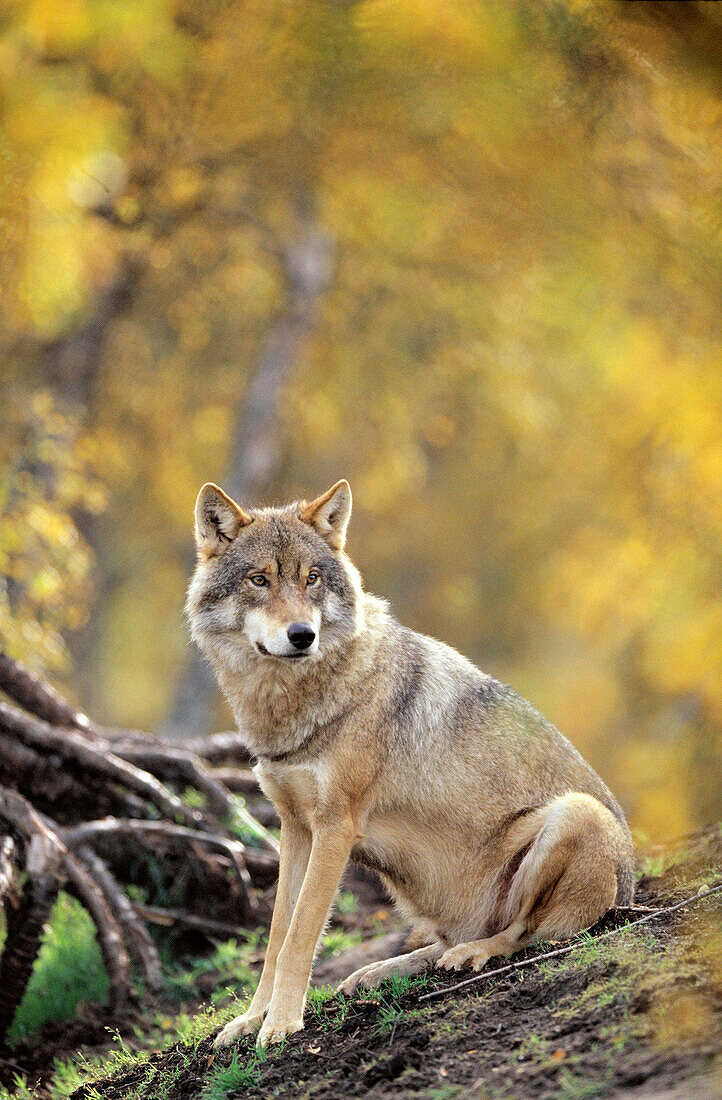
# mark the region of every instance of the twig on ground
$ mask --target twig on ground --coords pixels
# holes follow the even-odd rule
[[[133,903],[133,908],[138,915],[148,922],[165,927],[171,927],[178,924],[201,931],[208,935],[223,938],[242,935],[247,929],[183,911],[175,909],[164,908],[137,903]]]
[[[511,963],[491,971],[483,972],[453,985],[440,988],[419,997],[419,1001],[435,998],[475,983],[533,965],[539,962],[561,956],[590,941],[588,938],[577,938],[565,946],[550,952],[534,956],[532,958]],[[645,916],[595,937],[592,942],[597,942],[623,932],[633,927],[646,923],[663,914],[671,913],[705,899],[722,891],[722,883],[671,906],[665,907],[648,912]]]

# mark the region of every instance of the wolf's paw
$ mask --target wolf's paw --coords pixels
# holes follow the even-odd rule
[[[247,1012],[231,1020],[221,1031],[215,1039],[213,1044],[217,1048],[222,1048],[228,1046],[240,1036],[253,1034],[260,1029],[263,1019],[263,1013],[253,1013]]]
[[[349,996],[361,986],[368,989],[374,988],[392,973],[397,970],[387,962],[377,962],[365,966],[352,973],[349,977],[339,984],[338,991]]]
[[[273,1014],[269,1011],[258,1034],[257,1045],[264,1048],[271,1044],[280,1042],[288,1036],[304,1028],[303,1018],[287,1017],[281,1014]]]
[[[458,971],[471,966],[475,971],[479,971],[488,961],[489,955],[486,950],[473,943],[468,943],[452,947],[446,950],[436,963],[437,968]]]

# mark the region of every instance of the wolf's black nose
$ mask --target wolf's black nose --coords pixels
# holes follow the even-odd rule
[[[315,631],[309,623],[297,622],[291,624],[288,629],[287,634],[290,641],[297,650],[305,650],[312,644],[315,639]]]

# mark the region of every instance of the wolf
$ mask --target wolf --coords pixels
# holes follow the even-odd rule
[[[526,700],[443,643],[400,626],[384,601],[364,591],[359,573],[343,549],[353,501],[349,484],[343,479],[318,498],[277,507],[243,508],[213,483],[202,486],[195,507],[197,562],[186,603],[192,636],[210,662],[257,762],[254,773],[281,820],[279,881],[262,976],[248,1008],[220,1031],[215,1044],[225,1046],[238,1035],[258,1032],[257,1044],[267,1046],[302,1028],[306,992],[314,956],[348,860],[376,870],[405,916],[420,929],[426,946],[355,971],[339,986],[343,992],[372,987],[392,974],[413,975],[432,965],[445,970],[481,969],[492,956],[508,956],[535,940],[562,940],[595,923],[611,906],[629,904],[633,896],[633,844],[624,814],[606,786],[567,739]]]

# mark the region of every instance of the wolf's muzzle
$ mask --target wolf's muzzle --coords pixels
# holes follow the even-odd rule
[[[302,651],[310,647],[313,643],[316,637],[315,632],[310,623],[297,622],[290,625],[287,631],[288,639],[297,650]]]

